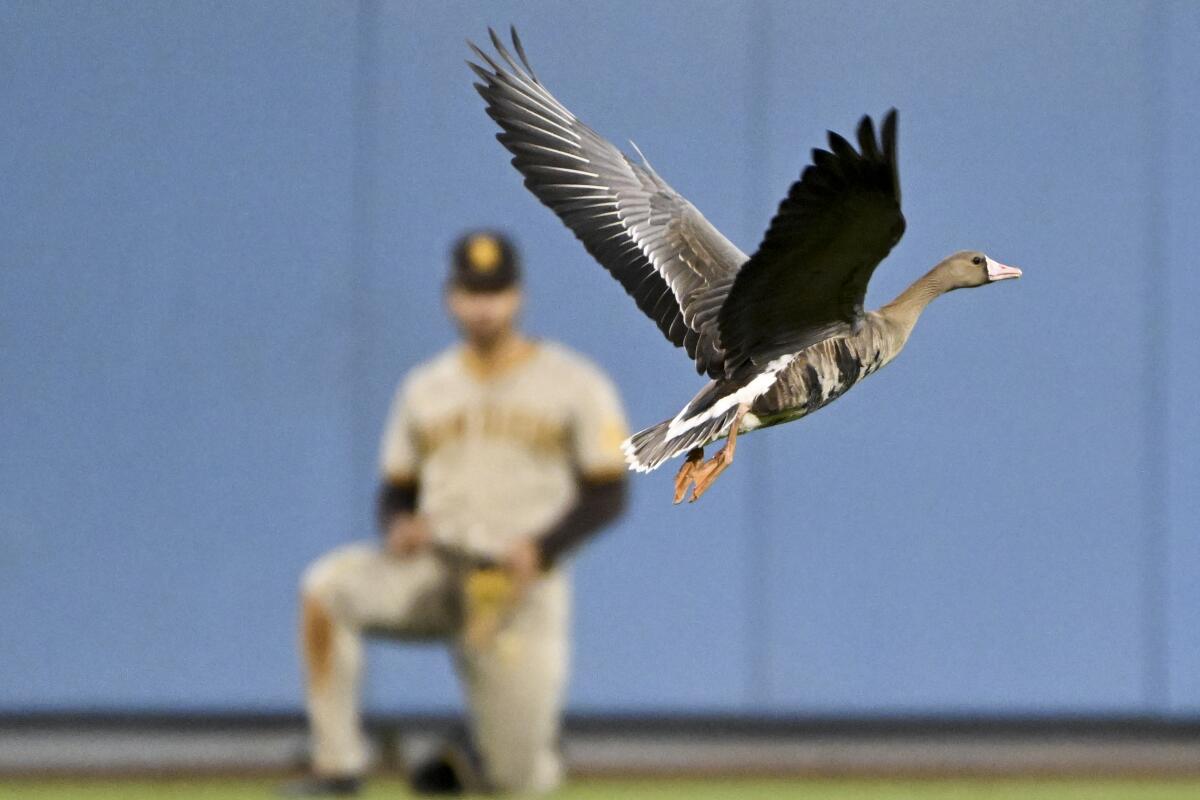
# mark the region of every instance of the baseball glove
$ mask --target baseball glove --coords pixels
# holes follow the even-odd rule
[[[504,569],[492,567],[471,570],[467,575],[464,588],[465,608],[464,640],[467,646],[478,651],[489,648],[494,642],[497,634],[506,622],[517,604],[520,593],[515,582]]]

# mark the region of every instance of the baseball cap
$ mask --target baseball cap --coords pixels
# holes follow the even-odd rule
[[[489,230],[469,231],[456,241],[451,252],[450,285],[474,292],[498,292],[509,288],[520,283],[520,259],[514,245],[504,234]]]

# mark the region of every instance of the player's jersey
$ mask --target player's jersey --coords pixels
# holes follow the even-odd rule
[[[441,543],[487,557],[501,557],[516,538],[540,535],[554,525],[576,500],[579,477],[594,480],[616,477],[625,467],[619,444],[627,437],[626,419],[617,394],[609,379],[586,359],[560,345],[536,341],[519,359],[486,376],[464,346],[454,347],[413,370],[397,392],[382,443],[381,463],[386,478],[395,482],[419,480],[418,510],[430,518],[435,538]]]

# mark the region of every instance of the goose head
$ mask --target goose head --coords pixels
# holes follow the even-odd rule
[[[1020,269],[1000,263],[979,251],[961,251],[952,255],[940,263],[934,271],[944,283],[948,290],[977,287],[1004,280],[1021,277],[1022,273]]]

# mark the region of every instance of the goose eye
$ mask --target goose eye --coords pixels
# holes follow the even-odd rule
[[[980,256],[974,256],[971,262],[975,265],[981,265],[984,263],[984,259]]]

